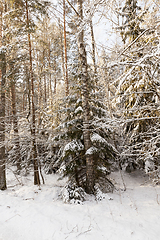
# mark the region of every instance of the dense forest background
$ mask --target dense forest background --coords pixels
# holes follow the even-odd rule
[[[148,173],[157,185],[160,181],[160,0],[126,0],[122,1],[116,0],[65,0],[57,2],[50,2],[38,0],[1,0],[0,5],[0,76],[1,80],[0,87],[0,190],[7,189],[6,169],[12,169],[15,175],[26,175],[34,171],[34,185],[44,184],[44,174],[54,174],[58,172],[64,177],[69,177],[66,187],[72,199],[77,196],[83,197],[83,193],[95,194],[99,189],[103,192],[113,191],[114,185],[109,177],[110,172],[124,169],[129,172],[138,168]],[[108,33],[101,31],[105,23],[108,27]],[[98,28],[102,42],[98,41]]]

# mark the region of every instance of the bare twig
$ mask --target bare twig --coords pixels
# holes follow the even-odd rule
[[[24,198],[26,199],[22,199],[25,200],[34,200],[34,198]]]
[[[159,198],[159,196],[157,192],[157,189],[155,187],[156,195],[157,204],[160,205]]]
[[[23,185],[23,184],[18,178],[13,170],[7,166],[9,170],[13,173],[16,179],[19,183],[22,187]]]
[[[5,221],[6,222],[17,216],[18,216],[22,217],[18,214],[15,215]]]
[[[82,232],[76,236],[76,238],[83,234],[84,234],[91,231],[93,229],[89,229],[87,230],[83,232]]]

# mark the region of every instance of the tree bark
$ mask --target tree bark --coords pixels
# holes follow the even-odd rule
[[[61,48],[61,56],[62,64],[63,78],[65,82],[65,71],[64,58],[64,54],[63,43],[63,39],[62,28],[60,22],[60,18],[59,21],[59,28],[60,34]]]
[[[25,84],[23,80],[22,87],[23,91],[22,102],[22,111],[24,115],[25,107]]]
[[[94,69],[94,73],[96,76],[97,70],[96,64],[95,49],[95,41],[94,37],[93,24],[91,19],[90,23],[91,35],[92,49],[92,57]]]
[[[68,75],[67,60],[67,50],[66,35],[66,22],[65,18],[66,14],[65,4],[65,0],[63,0],[63,11],[64,25],[64,46],[65,60],[65,83],[66,87],[65,91],[67,97],[69,93],[69,86],[68,79]]]
[[[43,49],[43,75],[44,83],[43,81],[44,91],[44,104],[46,108],[47,100],[47,93],[46,80],[45,66],[45,49]]]
[[[33,155],[34,173],[34,185],[40,185],[40,179],[38,165],[37,155],[36,144],[36,138],[35,133],[36,135],[35,126],[35,114],[34,97],[34,84],[33,77],[32,60],[32,54],[31,43],[30,34],[28,30],[28,37],[29,53],[30,71],[31,89],[31,94],[32,112],[32,132],[31,130],[32,140]],[[29,31],[29,17],[28,8],[28,4],[27,0],[26,1],[26,13],[27,27]]]
[[[52,81],[51,66],[51,45],[50,41],[51,41],[49,38],[49,50],[48,48],[49,54],[48,53],[49,61],[49,72],[50,70],[49,77],[49,92],[48,90],[49,94],[50,106],[52,110],[53,104],[53,100],[52,85]]]
[[[5,166],[6,162],[5,155],[5,84],[6,66],[6,62],[5,53],[0,53],[2,54],[1,59],[2,63],[1,61],[2,66],[1,71],[1,101],[0,118],[1,122],[0,123],[0,145],[1,143],[0,152],[0,190],[4,190],[7,188],[6,185],[6,173]]]
[[[87,59],[85,47],[84,42],[84,35],[83,30],[79,30],[78,39],[79,57],[81,68],[81,78],[82,88],[81,86],[82,91],[82,95],[83,113],[83,133],[85,150],[87,153],[87,151],[92,145],[90,138],[90,119],[91,119],[90,115],[89,96],[89,79],[87,65]],[[94,193],[95,178],[94,171],[94,167],[93,154],[86,154],[86,192],[90,194]],[[81,17],[81,21],[83,18],[83,7],[82,0],[77,0],[78,11],[79,15]]]
[[[55,72],[54,77],[54,96],[56,94],[57,86],[57,78],[56,74],[57,70],[56,60],[54,60],[54,74]]]
[[[6,70],[6,59],[5,52],[1,52],[1,68],[0,72],[1,82],[1,95],[0,114],[0,190],[4,190],[7,188],[6,183],[6,168],[5,149],[5,94]],[[0,43],[2,47],[2,18],[3,6],[1,1],[0,6]]]

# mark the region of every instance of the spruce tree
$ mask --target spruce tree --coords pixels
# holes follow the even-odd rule
[[[155,31],[156,27],[153,25],[150,30],[145,23],[145,13],[149,10],[140,12],[137,17],[135,9],[141,9],[137,7],[137,1],[130,1],[128,5],[124,7],[124,10],[129,9],[125,13],[126,22],[123,29],[128,28],[128,32],[122,34],[128,42],[129,47],[122,51],[121,60],[116,64],[123,67],[123,73],[117,81],[119,84],[117,91],[117,106],[119,106],[124,119],[123,137],[125,140],[122,149],[122,154],[125,164],[127,163],[126,171],[131,171],[137,167],[144,168],[148,158],[153,162],[157,162],[156,151],[151,151],[149,142],[154,138],[150,131],[157,127],[159,120],[159,113],[157,110],[159,107],[159,85],[157,81],[158,77],[159,66],[156,62],[156,55],[155,53],[159,43]],[[134,23],[134,20],[139,19],[133,27],[130,24],[129,19],[134,16],[130,23]],[[140,15],[142,18],[138,19]],[[142,33],[142,27],[144,28]]]
[[[142,7],[138,6],[137,0],[126,0],[124,7],[122,9],[119,14],[122,16],[122,24],[120,27],[120,32],[123,42],[126,43],[126,40],[130,40],[128,41],[130,42],[137,38],[138,36],[143,30],[140,25],[140,24],[143,20],[143,17],[144,13],[142,14],[141,8]]]
[[[115,168],[115,159],[118,151],[114,147],[113,140],[111,140],[113,133],[112,122],[107,112],[107,108],[100,99],[101,94],[97,90],[96,94],[90,81],[89,87],[90,91],[89,97],[90,119],[90,139],[92,146],[86,152],[85,147],[83,131],[84,123],[83,114],[84,114],[81,90],[81,80],[78,75],[74,75],[74,79],[70,80],[71,84],[75,83],[72,92],[74,92],[64,99],[65,106],[67,102],[67,107],[63,108],[60,110],[62,118],[61,123],[54,131],[56,135],[52,139],[52,146],[56,151],[56,158],[53,156],[52,163],[53,169],[57,170],[61,173],[63,177],[68,177],[69,181],[66,187],[69,195],[69,200],[83,197],[83,191],[87,192],[87,165],[86,161],[87,155],[92,155],[93,159],[94,177],[95,181],[94,192],[95,194],[98,187],[103,191],[113,191],[113,185],[110,181],[107,175]],[[103,97],[104,99],[104,92]]]

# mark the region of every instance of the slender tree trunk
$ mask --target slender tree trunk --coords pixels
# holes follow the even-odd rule
[[[44,101],[46,107],[47,99],[47,93],[46,80],[45,66],[45,48],[43,51],[43,76],[44,74],[43,78],[44,82],[43,80],[44,92]]]
[[[25,84],[23,80],[22,87],[23,91],[22,104],[22,110],[24,116],[25,106]]]
[[[65,70],[64,59],[64,55],[63,42],[63,36],[61,27],[60,23],[60,19],[59,22],[59,27],[60,33],[61,47],[61,54],[62,64],[63,78],[65,82]]]
[[[47,96],[46,83],[46,75],[44,73],[44,80],[43,78],[44,82],[43,81],[44,89],[44,101],[46,107],[47,100]]]
[[[21,158],[20,149],[19,138],[18,127],[18,123],[16,107],[16,98],[15,83],[13,80],[11,83],[11,98],[12,106],[13,122],[14,135],[15,149],[16,147],[15,151],[16,159],[17,169],[18,173],[20,172],[21,168]]]
[[[35,127],[35,114],[34,97],[34,84],[33,77],[32,60],[32,56],[31,43],[30,34],[28,31],[28,38],[29,52],[30,70],[31,89],[31,94],[32,112],[32,132],[31,130],[32,138],[33,154],[34,172],[34,184],[36,185],[40,185],[40,179],[38,165],[37,156],[36,143],[36,139],[35,132],[36,134]],[[29,19],[28,8],[28,4],[27,0],[26,1],[26,11],[27,27],[29,31]]]
[[[5,163],[6,159],[5,158],[5,82],[6,68],[6,64],[5,53],[2,54],[1,61],[2,61],[1,76],[1,101],[0,118],[0,145],[1,143],[0,152],[0,190],[5,190],[6,188],[6,178]]]
[[[27,90],[28,105],[28,111],[27,118],[30,116],[31,112],[31,97],[30,99],[31,93],[30,81],[29,77],[30,79],[29,75],[29,71],[28,66],[26,66],[25,71],[26,78]]]
[[[52,109],[53,105],[53,101],[52,86],[52,82],[51,67],[51,51],[50,47],[51,43],[50,45],[50,39],[49,41],[49,51],[48,49],[49,53],[48,55],[49,57],[49,72],[50,70],[49,75],[49,91],[47,92],[49,92],[50,106]]]
[[[94,73],[96,76],[97,72],[96,60],[95,51],[95,41],[94,37],[93,24],[91,19],[90,23],[91,35],[92,49],[92,57],[94,69]]]
[[[67,51],[66,36],[66,22],[65,18],[66,14],[65,4],[65,0],[63,0],[63,10],[64,24],[64,46],[65,60],[65,83],[66,87],[65,91],[67,97],[69,93],[69,89],[68,76],[67,61]]]
[[[84,37],[83,30],[80,30],[78,36],[79,59],[80,60],[81,70],[82,95],[83,105],[83,133],[85,150],[87,153],[87,151],[92,145],[90,138],[90,115],[89,96],[89,82],[88,84],[89,79],[87,65],[87,59],[86,52],[84,44]],[[86,154],[86,192],[90,194],[95,192],[94,191],[95,180],[94,171],[94,166],[93,155],[91,154]],[[82,0],[78,0],[77,2],[79,15],[83,20],[83,15]]]
[[[54,79],[54,94],[56,94],[57,80],[56,72],[57,68],[56,64],[56,60],[54,60],[54,70],[55,74]]]
[[[1,82],[1,95],[0,114],[0,190],[4,190],[7,188],[6,183],[6,171],[5,146],[5,84],[6,66],[6,61],[5,52],[2,52],[1,55],[1,68],[0,72]],[[2,18],[3,6],[1,1],[0,6],[0,43],[2,47]]]
[[[11,115],[12,115],[11,110],[11,94],[10,90],[8,91],[6,91],[5,100],[6,98],[5,107],[5,121],[7,128],[11,127],[12,118]],[[6,89],[8,89],[7,82],[6,84]]]
[[[41,97],[42,99],[41,94],[42,96],[41,91],[41,77],[38,82],[38,104],[39,110],[40,112],[42,107],[41,101]],[[41,114],[39,111],[38,117],[38,128],[40,126],[41,120]]]
[[[38,94],[38,107],[39,111],[38,116],[38,129],[41,123],[41,117],[42,101],[42,89],[41,84],[42,86],[41,82],[42,68],[41,66],[39,70],[40,55],[41,54],[37,53],[37,62],[36,60],[37,64],[37,68],[38,72],[37,73],[39,77],[38,82],[38,90],[37,88]]]

